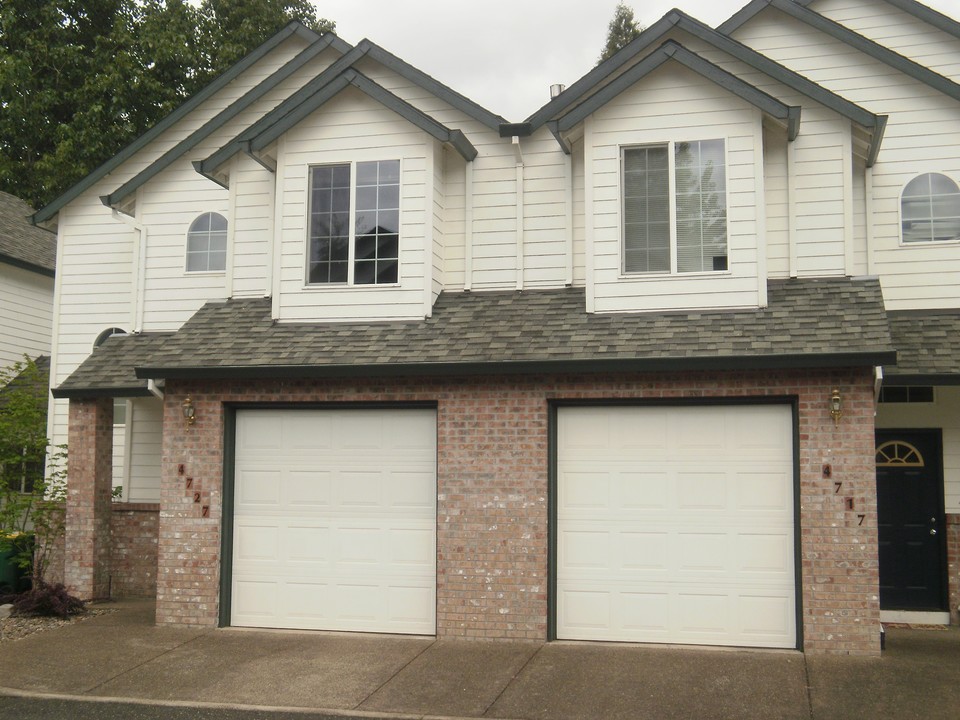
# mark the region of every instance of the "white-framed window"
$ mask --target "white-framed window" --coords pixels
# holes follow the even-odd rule
[[[725,142],[722,138],[624,147],[622,151],[622,194],[623,240],[622,269],[625,274],[648,273],[680,273],[726,271],[728,266]]]
[[[916,177],[906,184],[901,195],[901,230],[903,243],[919,243],[956,240],[960,239],[960,188],[954,180],[940,173],[926,173]]]
[[[227,230],[227,222],[223,215],[215,212],[208,212],[200,215],[191,223],[187,235],[186,272],[205,272],[224,271],[226,262]]]
[[[310,171],[310,190],[307,271],[307,283],[313,285],[336,284],[364,285],[397,283],[399,279],[399,242],[400,160],[383,160],[311,166]]]

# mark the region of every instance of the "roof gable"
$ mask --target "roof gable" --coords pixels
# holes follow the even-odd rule
[[[326,49],[332,47],[344,54],[353,48],[332,33],[326,33],[317,38],[296,56],[180,142],[135,176],[111,193],[100,198],[106,207],[116,207],[143,185],[259,99]]]
[[[0,191],[0,262],[11,265],[50,277],[54,277],[56,256],[56,235],[44,229],[32,225],[28,219],[33,212],[32,208],[24,201],[12,195]]]
[[[33,223],[44,222],[54,217],[64,206],[87,190],[156,138],[183,118],[290,37],[296,35],[311,42],[319,37],[318,33],[307,28],[298,22],[293,21],[218,77],[208,85],[193,95],[159,122],[58,197],[35,213],[31,219]]]
[[[960,22],[937,11],[915,0],[884,0],[888,4],[921,20],[932,26],[960,39]],[[817,0],[792,0],[798,4],[807,7]]]
[[[751,0],[751,2],[718,27],[719,32],[729,35],[735,31],[766,8],[772,7],[836,39],[930,87],[956,100],[960,100],[960,85],[920,64],[873,41],[793,0]]]
[[[671,40],[666,42],[591,96],[585,101],[555,121],[556,131],[565,132],[581,122],[589,115],[631,86],[667,62],[673,60],[753,105],[765,113],[783,122],[787,127],[789,140],[794,140],[799,131],[801,109],[796,106],[789,106],[713,64]]]
[[[674,28],[682,30],[856,123],[872,133],[871,144],[867,152],[868,164],[872,165],[879,151],[887,118],[876,115],[750,48],[714,30],[700,21],[674,8],[622,49],[578,80],[565,91],[535,112],[524,125],[527,132],[532,132],[550,120],[554,120],[616,78],[618,73],[633,60],[665,40]]]

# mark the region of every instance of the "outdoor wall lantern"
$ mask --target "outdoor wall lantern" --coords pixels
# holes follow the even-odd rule
[[[840,418],[842,417],[842,400],[839,388],[833,388],[830,399],[830,414],[836,426],[838,426]]]
[[[191,426],[195,424],[195,409],[191,397],[188,395],[182,404],[182,412],[186,424]]]

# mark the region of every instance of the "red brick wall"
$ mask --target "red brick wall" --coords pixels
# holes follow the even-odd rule
[[[960,624],[960,582],[960,514],[946,514],[948,577],[949,607],[952,625]]]
[[[113,398],[108,398],[71,400],[69,410],[69,448],[64,574],[65,584],[72,593],[84,600],[106,598],[109,593],[109,552],[112,454],[113,438]]]
[[[111,598],[156,597],[157,553],[159,517],[159,504],[113,503],[112,507],[110,572],[111,580]]]
[[[550,399],[795,397],[799,405],[801,554],[804,649],[814,652],[879,653],[879,621],[872,372],[868,369],[842,371],[809,371],[490,377],[457,378],[232,382],[168,382],[164,422],[160,541],[158,555],[157,620],[162,623],[214,626],[218,617],[223,421],[223,402],[387,402],[430,401],[438,404],[438,541],[437,634],[441,637],[512,638],[547,638],[548,403]],[[845,414],[836,428],[827,409],[830,390],[836,385],[843,393]],[[186,426],[179,406],[189,392],[196,408],[196,425]],[[821,466],[830,463],[833,477],[824,480]],[[853,498],[854,509],[845,509],[845,497]],[[834,482],[843,482],[842,493],[836,494]]]
[[[136,597],[156,597],[157,545],[159,518],[159,504],[138,504],[113,502],[111,506],[110,552],[109,581],[111,598]],[[64,536],[56,540],[48,558],[46,581],[51,584],[61,583],[64,579]]]

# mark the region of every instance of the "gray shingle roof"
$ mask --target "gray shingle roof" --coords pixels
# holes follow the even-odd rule
[[[888,380],[898,383],[920,382],[926,384],[960,384],[960,310],[917,311],[892,311],[888,313],[891,336],[898,351],[897,367],[884,367],[884,375]]]
[[[24,201],[12,195],[0,191],[0,260],[52,277],[55,269],[56,253],[56,234],[30,224],[29,218],[34,210]]]
[[[62,397],[111,391],[131,386],[130,367],[139,378],[213,378],[455,374],[509,372],[771,368],[872,365],[895,361],[878,280],[839,279],[772,281],[769,286],[769,308],[718,312],[586,314],[583,289],[458,293],[442,293],[429,319],[406,322],[288,324],[272,322],[270,299],[240,299],[207,303],[175,335],[112,337],[54,392]]]
[[[136,377],[135,369],[163,347],[173,337],[173,333],[149,333],[145,334],[115,335],[106,339],[59,388],[52,390],[54,397],[99,396],[132,397],[149,395],[147,380]]]

